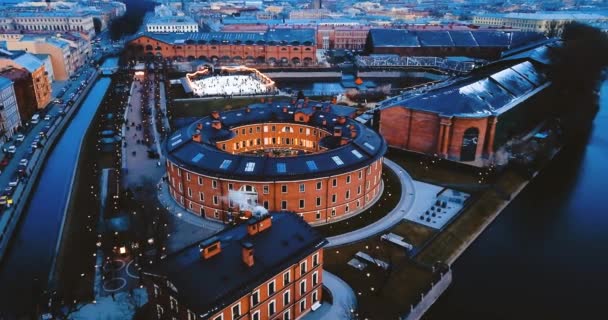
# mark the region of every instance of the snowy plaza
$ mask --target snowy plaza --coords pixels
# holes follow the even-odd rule
[[[223,67],[219,70],[219,74],[212,74],[211,69],[203,69],[191,74],[186,74],[186,78],[193,95],[202,97],[206,96],[249,95],[270,94],[275,91],[274,82],[269,78],[255,69],[244,67]]]

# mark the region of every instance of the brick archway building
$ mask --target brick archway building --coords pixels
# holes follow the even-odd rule
[[[314,102],[287,102],[254,104],[244,109],[220,113],[216,112],[174,133],[165,143],[167,158],[167,173],[170,192],[175,201],[191,212],[212,219],[228,222],[243,210],[251,210],[256,204],[272,211],[290,211],[299,213],[310,224],[330,223],[354,215],[376,200],[382,189],[382,158],[387,148],[385,140],[373,130],[349,118],[352,108]]]
[[[128,42],[126,49],[128,56],[141,58],[150,57],[159,57],[180,60],[206,59],[213,62],[236,63],[282,63],[294,66],[303,65],[311,65],[316,63],[316,54],[315,33],[313,29],[278,29],[260,33],[234,32],[184,33],[175,34],[171,33],[151,33],[145,32],[137,34],[133,39]]]
[[[544,64],[528,59],[516,59],[474,71],[468,76],[450,80],[422,90],[415,90],[382,102],[377,110],[379,131],[391,147],[437,156],[455,161],[484,164],[483,160],[491,158],[494,153],[509,140],[529,130],[545,119],[549,111],[547,105],[539,102],[543,97],[542,93],[550,84],[546,77]]]

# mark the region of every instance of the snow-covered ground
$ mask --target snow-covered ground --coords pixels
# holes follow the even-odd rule
[[[248,95],[268,93],[272,91],[272,88],[266,87],[264,83],[255,76],[251,75],[229,75],[227,76],[213,76],[194,81],[192,89],[195,95],[200,96],[227,95]]]
[[[146,303],[148,299],[146,290],[142,288],[133,289],[133,295],[131,296],[129,292],[122,292],[115,294],[114,299],[110,296],[100,297],[95,301],[85,305],[76,312],[72,313],[69,317],[69,319],[78,320],[123,320],[132,319],[135,313],[136,307],[140,307]]]

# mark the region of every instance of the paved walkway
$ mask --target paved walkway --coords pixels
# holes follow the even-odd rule
[[[329,248],[359,241],[372,236],[376,235],[400,222],[413,207],[416,199],[416,189],[415,182],[405,170],[394,162],[384,157],[384,163],[387,167],[395,172],[401,184],[401,196],[399,201],[395,208],[385,216],[377,221],[360,229],[354,231],[328,238],[328,243],[324,248]]]
[[[160,83],[160,108],[163,114],[162,121],[166,134],[170,133],[170,124],[169,120],[167,116],[167,106],[166,97],[165,84],[162,80]]]
[[[188,223],[199,227],[208,229],[216,232],[221,230],[226,226],[222,223],[202,218],[188,211],[182,207],[177,204],[170,195],[168,187],[166,183],[160,182],[159,187],[158,198],[163,205],[167,211],[176,216],[180,219]]]
[[[354,319],[354,317],[350,316],[351,310],[356,310],[356,297],[354,292],[350,286],[339,277],[325,270],[323,272],[323,285],[331,292],[333,299],[332,304],[324,303],[320,308],[313,312],[310,312],[303,317],[302,320],[331,319]]]
[[[127,113],[127,127],[125,127],[123,141],[126,145],[123,151],[123,157],[127,161],[122,165],[126,165],[127,172],[124,181],[126,187],[133,189],[149,184],[154,183],[160,179],[164,173],[164,166],[158,166],[158,162],[163,160],[149,158],[147,153],[149,148],[143,141],[144,137],[143,124],[142,124],[143,116],[143,108],[141,98],[141,91],[143,87],[143,83],[139,81],[133,81],[132,95],[130,102],[131,106]],[[154,93],[151,87],[150,104],[154,110]],[[141,130],[136,129],[138,125],[142,125]],[[144,81],[143,77],[137,77],[139,80]],[[158,138],[157,132],[154,138]],[[155,132],[153,127],[150,131]]]

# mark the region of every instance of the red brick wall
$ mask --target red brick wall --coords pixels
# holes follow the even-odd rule
[[[379,131],[385,138],[389,146],[412,151],[429,154],[436,154],[438,145],[442,141],[439,116],[434,113],[409,109],[404,107],[393,107],[382,110],[380,114]],[[487,117],[481,118],[454,118],[450,119],[449,134],[447,158],[455,160],[460,160],[463,135],[466,130],[473,127],[478,129],[479,133],[476,154],[477,159],[484,155],[484,145],[488,143],[486,139],[489,124]]]
[[[358,213],[367,203],[371,202],[380,195],[380,191],[382,168],[382,160],[380,159],[370,165],[348,173],[332,176],[306,180],[288,181],[252,181],[219,179],[188,171],[167,161],[167,171],[170,193],[176,202],[195,214],[200,215],[203,207],[205,216],[210,219],[226,221],[229,209],[236,211],[239,207],[230,208],[228,198],[230,187],[234,190],[239,190],[242,186],[247,185],[254,187],[258,197],[258,204],[263,205],[267,201],[269,211],[281,211],[282,201],[288,201],[286,210],[300,213],[307,222],[315,224],[330,223]],[[287,193],[281,192],[284,184],[287,188]],[[300,209],[300,200],[304,200],[304,207]],[[304,191],[300,192],[300,184],[304,184]],[[317,183],[321,183],[321,190],[317,189]],[[218,200],[216,205],[213,201],[214,195]],[[335,178],[337,187],[332,186]],[[204,201],[199,199],[202,192]],[[321,200],[317,207],[317,197]],[[216,188],[212,187],[215,180]],[[336,201],[332,202],[334,194]],[[264,191],[266,185],[268,193]]]
[[[254,313],[259,312],[260,320],[266,320],[277,318],[282,319],[285,312],[290,311],[290,319],[295,319],[311,310],[313,295],[316,291],[316,301],[322,301],[322,283],[323,249],[319,249],[300,261],[267,280],[262,284],[236,301],[230,304],[220,311],[212,315],[209,319],[215,319],[221,315],[226,319],[232,319],[232,307],[240,302],[240,313],[243,319],[251,319]],[[156,306],[160,305],[164,311],[160,319],[170,319],[174,317],[180,320],[188,320],[188,306],[179,304],[179,300],[171,309],[170,296],[177,298],[177,294],[163,282],[156,279],[145,278],[143,282],[146,286],[153,315],[157,315]],[[275,313],[270,317],[268,306],[272,300],[275,305]],[[274,280],[275,293],[269,294],[268,284]],[[259,302],[254,305],[252,297],[255,291],[259,292]],[[306,284],[306,290],[302,296],[300,290],[300,285],[304,280]],[[302,300],[306,300],[306,308],[304,312],[300,312],[300,304]],[[290,273],[290,282],[285,285],[283,274]],[[302,275],[301,268],[302,262],[306,262],[306,271]],[[285,291],[289,291],[289,302],[284,301],[284,295]],[[318,255],[317,264],[313,264],[314,255]],[[313,285],[313,277],[315,273],[318,281]],[[157,288],[156,294],[154,288],[156,284]]]
[[[452,126],[448,151],[448,156],[450,159],[459,160],[461,151],[463,134],[468,129],[473,127],[478,129],[479,133],[476,154],[476,158],[480,158],[483,154],[483,149],[485,142],[486,131],[488,123],[488,118],[454,118]]]
[[[176,45],[164,43],[144,36],[133,40],[127,46],[128,51],[131,56],[140,57],[145,57],[148,52],[155,54],[159,53],[165,58],[178,58],[185,59],[189,57],[199,58],[204,57],[210,59],[213,57],[220,58],[227,56],[231,58],[238,57],[245,59],[248,55],[256,58],[263,57],[267,60],[273,58],[279,61],[283,57],[287,58],[291,62],[293,58],[299,58],[301,63],[306,58],[312,59],[312,62],[316,62],[316,46],[293,46],[263,45],[232,44],[228,45],[216,44],[182,44]],[[137,46],[143,46],[143,50],[138,50]],[[150,50],[147,46],[151,46],[152,50]],[[160,50],[155,49],[160,46]]]

